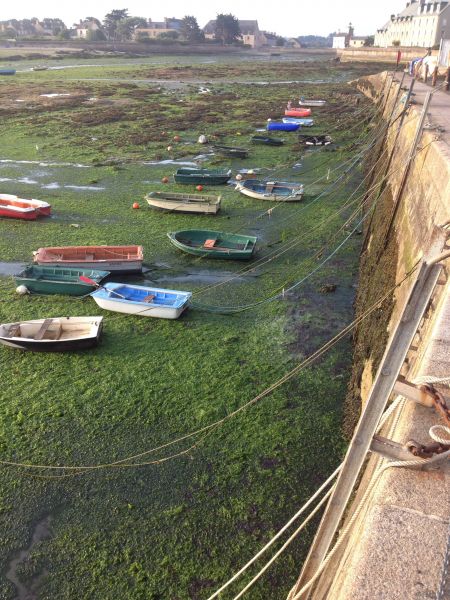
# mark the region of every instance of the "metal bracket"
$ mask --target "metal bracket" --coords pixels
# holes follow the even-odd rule
[[[403,461],[407,462],[412,460],[416,460],[420,461],[421,459],[414,456],[411,452],[406,449],[404,445],[378,435],[375,435],[372,440],[370,450],[386,458],[396,461]],[[429,459],[422,459],[424,461],[415,465],[409,465],[403,468],[426,471],[433,470],[442,470],[449,464],[450,454],[450,450],[436,455]]]

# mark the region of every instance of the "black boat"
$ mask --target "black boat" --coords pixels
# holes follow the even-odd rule
[[[280,146],[284,144],[284,141],[278,138],[274,138],[267,136],[253,136],[250,141],[254,144],[259,144],[273,146]]]
[[[54,352],[73,351],[91,348],[98,345],[101,336],[103,317],[59,317],[4,324],[0,324],[0,344],[18,349],[42,352]]]
[[[332,143],[332,138],[328,135],[311,135],[299,134],[299,142],[309,146],[324,146],[328,145]]]

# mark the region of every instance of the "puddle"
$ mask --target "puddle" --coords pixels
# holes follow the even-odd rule
[[[232,271],[222,271],[218,272],[208,269],[200,269],[202,270],[190,271],[185,273],[173,274],[160,274],[156,271],[151,270],[147,271],[143,281],[148,285],[162,284],[170,281],[170,285],[181,284],[213,284],[225,281],[232,278],[233,283],[243,283],[248,280],[259,276],[257,272],[251,273],[247,273],[243,276],[238,277]],[[153,277],[150,276],[154,273]]]
[[[50,528],[50,524],[51,518],[48,516],[38,522],[34,529],[30,545],[19,553],[15,558],[10,561],[8,569],[6,573],[6,578],[16,587],[16,600],[38,600],[38,588],[41,581],[47,574],[45,570],[39,575],[33,579],[29,587],[25,586],[20,580],[17,574],[18,567],[29,559],[33,548],[41,541],[51,538],[52,534]]]
[[[11,276],[19,273],[26,268],[26,263],[18,262],[0,262],[0,276]]]
[[[99,187],[91,186],[87,186],[69,185],[65,185],[62,187],[69,189],[71,189],[83,191],[101,191],[107,189],[104,187],[97,186]]]
[[[0,178],[0,182],[14,182],[26,184],[30,185],[34,185],[38,184],[38,182],[27,177],[23,177],[25,178],[18,179],[4,178]]]
[[[62,186],[56,182],[52,182],[54,183],[45,184],[41,186],[43,190],[44,189],[48,189],[50,190],[54,189],[58,189]]]
[[[147,161],[143,162],[143,164],[149,166],[172,165],[176,165],[194,167],[198,166],[196,162],[190,161],[175,160],[171,159],[165,159],[167,160],[157,161]]]
[[[85,168],[89,168],[91,166],[77,163],[66,163],[50,162],[46,162],[35,160],[22,160],[4,159],[0,159],[0,164],[4,164],[21,165],[23,164],[36,165],[44,167],[64,167]]]
[[[69,93],[51,93],[49,94],[40,94],[40,97],[54,98],[57,97],[64,97],[71,96],[71,94]]]

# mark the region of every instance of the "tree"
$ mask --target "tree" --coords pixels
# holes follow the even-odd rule
[[[179,34],[178,31],[172,30],[170,31],[163,32],[157,36],[158,39],[165,40],[175,40],[179,38]]]
[[[70,38],[70,31],[67,29],[65,29],[61,31],[58,37],[62,40],[69,40]]]
[[[186,40],[193,43],[200,42],[204,42],[204,34],[202,30],[201,30],[195,17],[187,15],[183,18],[180,30],[182,37]]]
[[[284,47],[286,42],[285,38],[278,36],[275,43],[277,47]]]
[[[122,20],[128,18],[128,9],[115,9],[106,15],[103,21],[105,32],[108,39],[116,39],[118,23]]]
[[[372,35],[370,36],[368,36],[364,42],[364,46],[373,46],[374,44],[374,36]]]
[[[227,44],[231,44],[239,39],[241,34],[238,19],[234,15],[230,14],[218,14],[216,18],[215,29],[215,37],[220,40],[221,40],[223,45]]]
[[[99,29],[95,30],[91,29],[92,30],[88,30],[86,36],[86,40],[90,42],[97,41],[105,41],[106,37],[103,31]]]

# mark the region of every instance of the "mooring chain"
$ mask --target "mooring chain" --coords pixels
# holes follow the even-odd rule
[[[437,454],[441,454],[450,450],[450,444],[446,444],[436,441],[426,444],[422,444],[413,440],[409,440],[405,445],[406,449],[415,456],[422,458],[430,458]],[[424,392],[431,401],[434,408],[441,416],[449,428],[450,426],[450,410],[443,395],[431,384],[421,385],[419,389]]]

